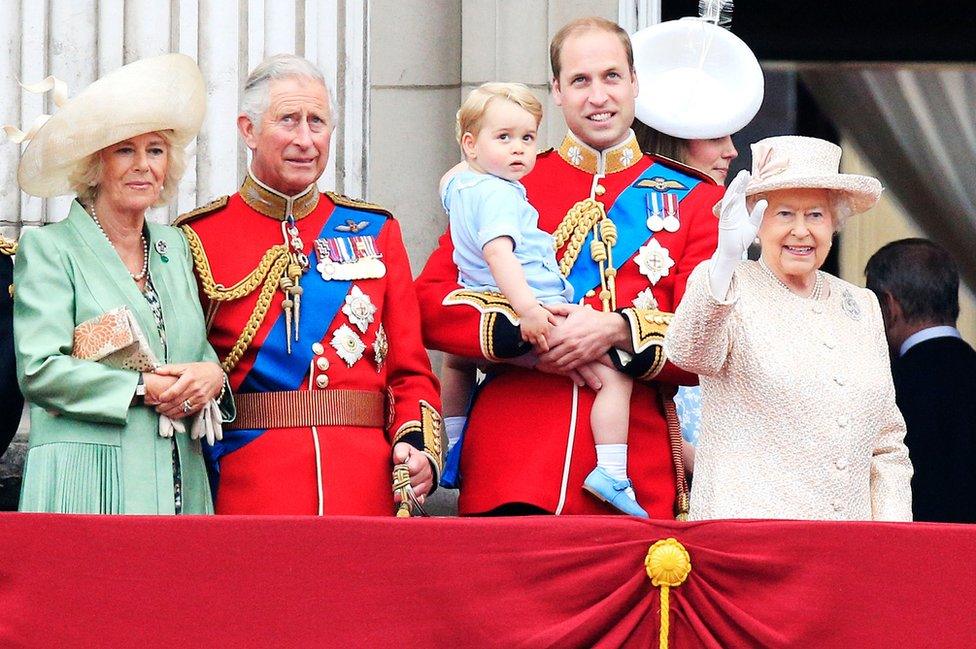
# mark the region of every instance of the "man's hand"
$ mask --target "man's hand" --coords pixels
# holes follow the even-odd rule
[[[598,311],[586,305],[554,304],[548,307],[551,312],[558,316],[565,316],[565,320],[559,321],[548,338],[549,351],[539,350],[539,370],[565,374],[569,370],[575,370],[582,374],[584,365],[596,360],[613,346],[625,347],[629,338],[627,324],[618,314]]]
[[[411,487],[419,502],[423,505],[426,494],[430,492],[433,482],[433,474],[428,457],[406,442],[398,442],[393,449],[393,458],[394,464],[406,463],[409,471]],[[395,498],[396,503],[400,502],[398,493]]]

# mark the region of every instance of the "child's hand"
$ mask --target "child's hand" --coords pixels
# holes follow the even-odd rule
[[[530,343],[541,352],[545,352],[549,350],[546,338],[557,321],[556,317],[541,304],[538,304],[520,316],[521,337],[525,341]]]

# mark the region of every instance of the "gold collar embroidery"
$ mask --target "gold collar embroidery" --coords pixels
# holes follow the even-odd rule
[[[245,203],[263,215],[280,220],[284,220],[291,214],[297,220],[306,216],[312,212],[317,205],[320,195],[314,183],[297,195],[287,196],[269,187],[253,176],[249,170],[240,190],[240,194]]]
[[[570,130],[566,134],[558,150],[560,157],[573,166],[590,174],[600,174],[604,175],[620,172],[636,164],[643,155],[632,131],[624,141],[619,144],[602,151],[598,151],[579,140]]]

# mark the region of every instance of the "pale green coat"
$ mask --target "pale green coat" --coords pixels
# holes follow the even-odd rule
[[[162,514],[174,514],[171,440],[158,436],[158,413],[146,406],[130,406],[138,379],[137,373],[71,357],[73,327],[117,307],[129,306],[159,360],[172,363],[217,359],[207,340],[187,243],[177,228],[149,223],[150,274],[161,304],[167,340],[165,356],[151,309],[110,243],[82,207],[73,201],[67,220],[23,233],[15,266],[14,322],[18,377],[25,397],[30,403],[31,424],[20,506],[23,511]],[[176,434],[183,478],[183,513],[212,513],[212,501],[199,441]]]

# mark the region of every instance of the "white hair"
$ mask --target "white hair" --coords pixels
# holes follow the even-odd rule
[[[331,92],[320,70],[312,63],[306,59],[292,54],[276,54],[266,59],[256,66],[245,82],[240,103],[240,113],[248,117],[256,129],[260,128],[262,118],[270,103],[270,82],[277,79],[288,78],[298,78],[320,83],[324,87],[329,98],[330,113],[332,104]]]

